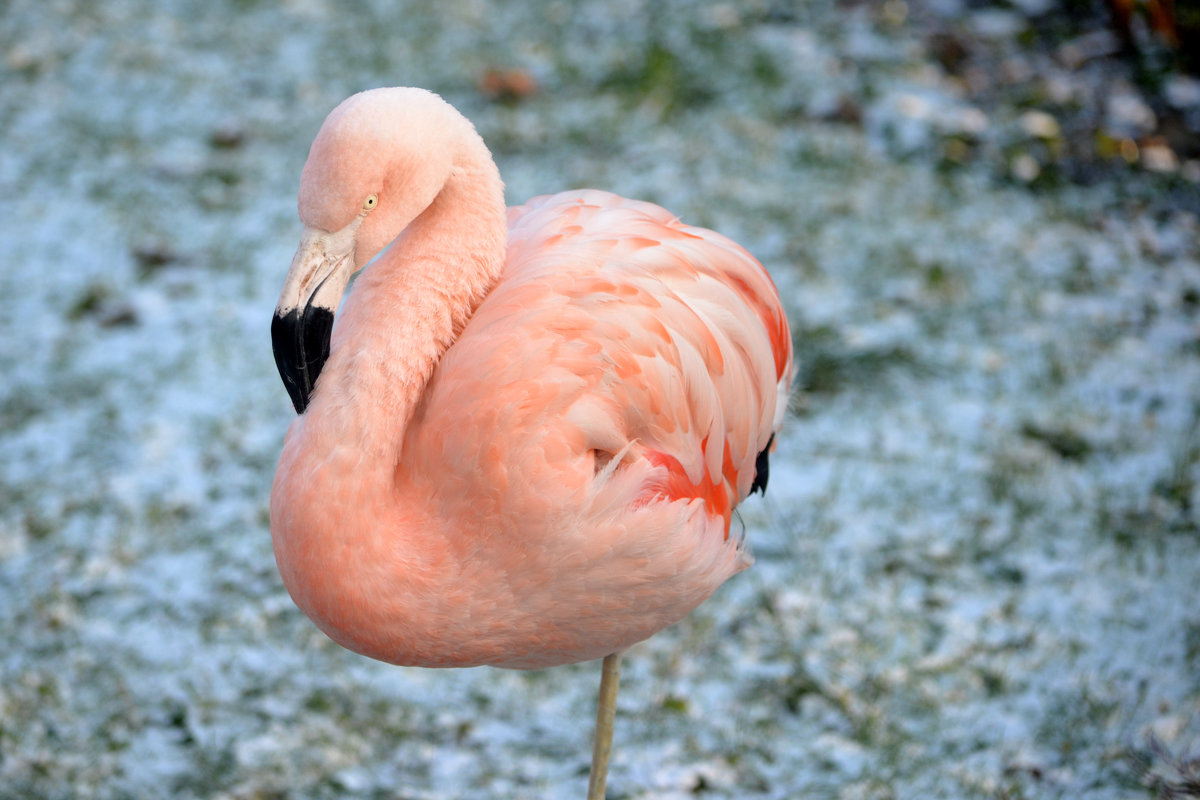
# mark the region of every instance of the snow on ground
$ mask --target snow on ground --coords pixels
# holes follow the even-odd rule
[[[772,466],[770,493],[741,511],[758,562],[683,623],[634,649],[626,660],[610,798],[1138,798],[1181,790],[1200,753],[1200,242],[1195,161],[1160,172],[1106,165],[1084,182],[1055,162],[1055,127],[1006,94],[984,109],[932,57],[918,28],[932,14],[1005,52],[1048,3],[970,11],[953,2],[901,4],[525,3],[247,2],[14,0],[0,16],[0,209],[7,255],[0,291],[0,798],[572,798],[584,795],[597,664],[535,672],[406,670],[364,660],[329,643],[291,604],[274,569],[267,525],[268,486],[291,409],[270,359],[269,316],[298,235],[293,196],[309,141],[327,110],[356,89],[396,83],[435,88],[473,118],[496,154],[513,200],[582,184],[647,198],[741,240],[771,268],[787,298],[802,368],[793,414]],[[477,87],[488,68],[519,68],[539,85],[536,94],[510,102],[488,98]],[[1108,88],[1058,65],[1043,63],[1063,98]],[[1140,124],[1148,107],[1122,77],[1122,121]],[[1172,77],[1184,104],[1193,84]]]

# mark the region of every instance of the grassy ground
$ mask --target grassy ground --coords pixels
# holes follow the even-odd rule
[[[1200,195],[1188,131],[1198,107],[1168,103],[1191,85],[1166,65],[1105,51],[1096,20],[1035,4],[970,8],[944,4],[448,2],[16,2],[0,13],[0,208],[8,261],[0,279],[0,665],[0,798],[134,797],[313,798],[582,797],[597,665],[536,672],[406,670],[369,662],[328,643],[290,603],[275,572],[266,521],[267,493],[290,406],[271,364],[268,320],[298,233],[293,197],[308,143],[326,112],[348,93],[374,85],[417,84],[440,91],[473,119],[496,154],[512,200],[583,184],[656,201],[744,242],[773,272],[789,305],[801,374],[767,498],[741,511],[758,561],[686,621],[633,650],[626,662],[610,798],[1119,798],[1200,797]],[[481,89],[489,69],[517,70],[537,91],[507,96]]]

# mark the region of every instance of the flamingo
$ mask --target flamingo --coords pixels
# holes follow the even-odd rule
[[[752,563],[741,535],[731,535],[731,515],[737,502],[767,486],[769,452],[783,420],[793,368],[790,333],[777,290],[764,268],[740,246],[713,231],[686,225],[661,207],[596,190],[564,191],[506,210],[499,170],[472,124],[438,95],[416,88],[383,88],[356,94],[335,107],[319,130],[301,175],[297,209],[304,228],[272,321],[276,364],[298,414],[287,432],[271,492],[270,526],[278,569],[294,602],[334,641],[362,655],[399,665],[533,669],[604,658],[588,798],[603,797],[622,651],[685,617],[723,582]],[[346,284],[369,263],[349,293]]]

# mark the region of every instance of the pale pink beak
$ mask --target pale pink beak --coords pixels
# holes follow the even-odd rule
[[[287,276],[271,325],[273,351],[278,371],[298,414],[303,414],[309,404],[322,368],[329,355],[331,335],[335,314],[354,266],[354,234],[358,228],[356,224],[347,229],[332,234],[312,228],[306,229]]]

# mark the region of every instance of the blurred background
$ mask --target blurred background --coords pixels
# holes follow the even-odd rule
[[[292,0],[10,0],[0,5],[0,299],[0,798],[581,798],[585,791],[598,665],[531,672],[402,669],[365,660],[331,644],[291,605],[274,568],[267,522],[268,490],[291,406],[272,365],[268,321],[299,234],[294,197],[308,146],[325,114],[349,93],[379,85],[418,85],[440,92],[475,122],[505,175],[509,201],[584,185],[651,200],[740,241],[771,269],[790,313],[801,368],[791,418],[772,465],[770,493],[740,511],[758,561],[684,622],[632,650],[626,661],[609,798],[1200,798],[1200,14],[1195,0],[962,0],[663,2]]]

